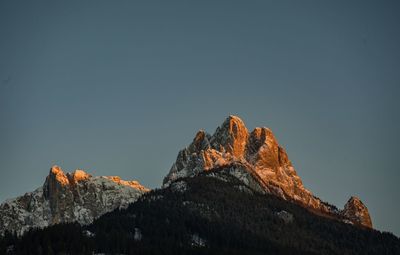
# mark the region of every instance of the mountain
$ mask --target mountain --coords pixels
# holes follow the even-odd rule
[[[338,219],[351,224],[372,228],[372,222],[367,207],[358,199],[351,198],[342,211],[314,196],[311,191],[305,188],[301,180],[289,159],[287,153],[278,143],[272,131],[265,127],[257,127],[250,133],[244,123],[239,117],[230,115],[216,131],[211,135],[202,130],[198,132],[190,145],[179,152],[177,159],[163,182],[166,187],[178,178],[194,176],[204,171],[212,171],[223,168],[228,169],[230,173],[236,176],[256,190],[277,196],[286,200],[299,204],[317,214]]]
[[[0,254],[195,254],[335,254],[339,255],[374,254],[400,254],[400,239],[392,234],[374,230],[367,208],[359,198],[352,196],[342,210],[321,200],[306,189],[284,150],[280,145],[270,129],[262,127],[249,132],[241,119],[235,116],[229,116],[212,136],[200,129],[190,145],[179,152],[175,162],[164,179],[162,187],[150,191],[134,181],[124,181],[117,177],[93,177],[80,170],[66,174],[58,167],[53,167],[43,186],[35,191],[13,200],[8,201],[0,206],[1,224],[4,230],[19,230],[18,235],[5,231],[0,238]]]
[[[117,209],[98,218],[91,224],[83,226],[72,223],[51,226],[42,230],[32,230],[19,238],[10,236],[0,241],[0,253],[19,254],[151,254],[177,254],[257,254],[359,255],[371,254],[382,255],[393,255],[400,254],[400,239],[389,233],[381,232],[368,228],[361,228],[332,219],[320,216],[295,203],[267,193],[260,193],[229,172],[226,168],[213,171],[204,171],[193,177],[181,177],[164,188],[151,190],[125,209]]]
[[[111,211],[117,208],[125,208],[149,190],[141,185],[136,181],[125,181],[116,176],[108,176],[94,177],[81,170],[77,170],[72,173],[65,174],[59,166],[53,166],[42,187],[17,198],[8,200],[0,205],[0,234],[6,231],[16,231],[20,235],[32,228],[41,228],[56,224],[68,222],[77,222],[81,224],[89,224],[95,219],[107,212]]]

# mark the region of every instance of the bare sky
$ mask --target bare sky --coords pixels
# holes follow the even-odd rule
[[[41,186],[52,164],[59,164],[66,172],[81,168],[94,175],[118,175],[125,179],[136,179],[148,187],[159,187],[181,148],[189,144],[198,129],[204,129],[211,133],[230,114],[240,115],[250,130],[259,125],[270,127],[289,156],[306,187],[323,199],[341,208],[351,195],[358,195],[368,207],[376,227],[400,235],[399,170],[398,161],[400,138],[400,92],[400,3],[396,1],[316,1],[117,1],[0,1],[0,202]]]

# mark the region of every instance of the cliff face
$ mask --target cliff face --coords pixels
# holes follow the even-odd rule
[[[136,181],[125,181],[115,176],[108,177],[104,176],[98,177],[94,177],[81,170],[77,170],[72,173],[64,173],[61,168],[57,166],[53,166],[45,181],[44,185],[34,191],[17,198],[9,200],[0,205],[0,234],[6,230],[13,231],[17,230],[18,234],[23,234],[26,230],[36,227],[42,228],[54,224],[66,222],[78,222],[82,224],[89,224],[96,218],[104,214],[117,208],[125,208],[130,203],[135,201],[148,190]]]
[[[358,220],[357,215],[353,215],[351,210],[347,214],[339,212],[335,207],[323,202],[312,194],[309,190],[305,188],[299,176],[291,163],[285,150],[278,144],[277,140],[271,130],[265,127],[257,127],[250,133],[241,119],[236,116],[229,116],[218,129],[211,135],[202,130],[198,132],[190,145],[178,153],[178,156],[169,173],[164,180],[164,186],[168,186],[172,182],[181,177],[193,176],[203,171],[211,171],[216,169],[227,168],[232,169],[231,174],[238,175],[248,183],[252,184],[253,188],[260,190],[297,203],[315,212],[331,216],[343,217],[354,223],[369,227],[373,226],[366,221]]]

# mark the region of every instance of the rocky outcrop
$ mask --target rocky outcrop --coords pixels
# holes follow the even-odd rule
[[[238,116],[229,116],[215,132],[211,135],[202,130],[198,132],[190,145],[179,152],[176,160],[167,176],[164,179],[163,186],[167,186],[172,182],[181,177],[193,176],[203,171],[210,171],[223,168],[228,169],[233,175],[238,175],[256,190],[262,189],[263,191],[294,202],[303,206],[317,213],[331,217],[337,216],[338,218],[347,217],[342,214],[333,206],[323,202],[312,194],[309,190],[305,188],[301,180],[289,159],[287,154],[283,147],[279,145],[277,140],[271,130],[265,127],[257,127],[250,133],[244,123]],[[352,222],[353,218],[347,218]],[[364,226],[373,226],[368,224]]]
[[[143,194],[149,190],[141,185],[136,181],[125,181],[116,176],[107,177],[107,176],[94,177],[81,170],[76,170],[72,173],[64,173],[61,168],[57,166],[53,166],[45,181],[44,185],[34,191],[17,198],[5,201],[0,207],[0,234],[6,230],[11,231],[16,231],[19,235],[31,228],[41,228],[58,223],[71,222],[78,222],[81,224],[89,224],[96,218],[104,214],[117,208],[125,208],[131,203],[135,201]]]
[[[358,197],[356,197],[352,196],[345,205],[342,214],[354,224],[367,227],[372,228],[372,222],[367,208],[361,201]]]

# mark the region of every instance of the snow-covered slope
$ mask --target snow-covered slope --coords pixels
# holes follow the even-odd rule
[[[136,181],[125,181],[116,176],[106,176],[94,177],[81,170],[77,170],[72,173],[65,174],[59,166],[53,166],[50,171],[43,186],[22,196],[12,199],[6,201],[0,205],[0,234],[7,230],[10,231],[16,231],[19,235],[31,228],[41,228],[58,223],[69,222],[78,222],[81,224],[89,224],[96,218],[104,214],[117,208],[123,208],[127,207],[129,203],[136,201],[140,196],[149,190],[141,185]]]
[[[236,116],[229,116],[212,136],[201,129],[190,145],[179,152],[178,156],[169,173],[164,180],[164,187],[168,185],[181,177],[187,177],[194,176],[203,171],[212,171],[220,169],[226,169],[232,174],[236,176],[254,189],[273,194],[286,200],[292,201],[305,207],[316,213],[331,217],[344,217],[346,222],[369,227],[373,227],[366,206],[351,206],[352,210],[341,212],[335,207],[323,202],[304,187],[301,179],[297,174],[284,149],[280,146],[271,130],[265,127],[257,127],[250,133],[241,119]]]

